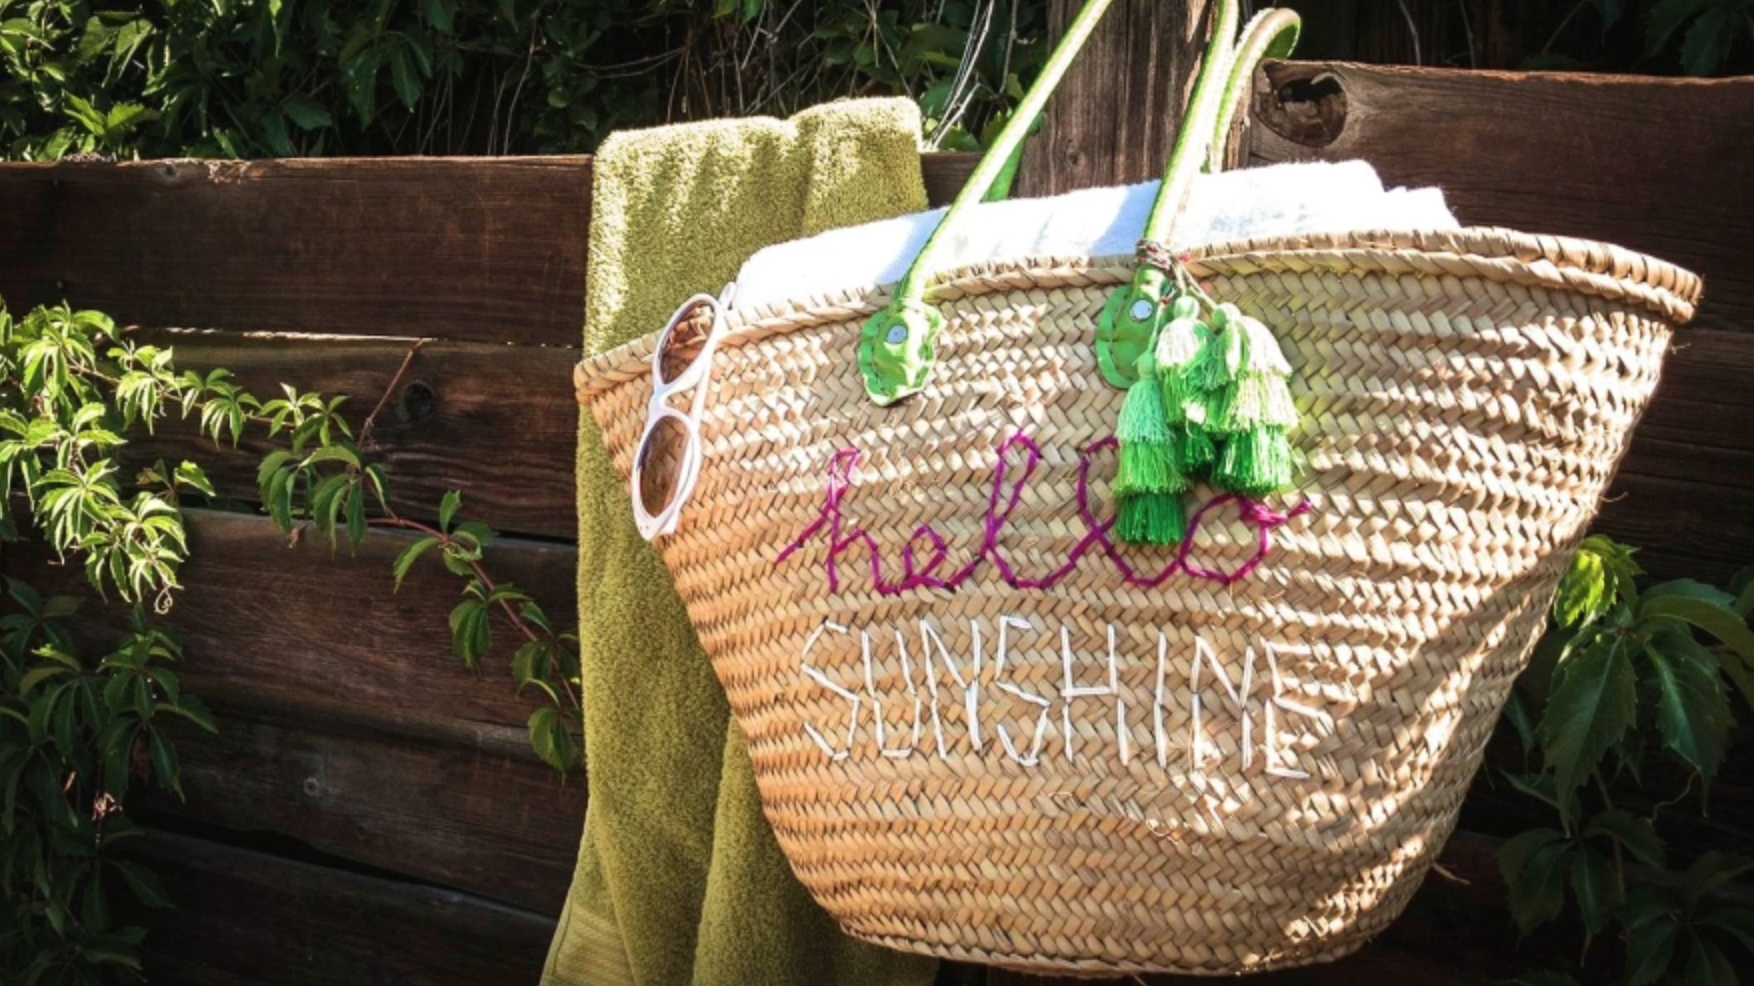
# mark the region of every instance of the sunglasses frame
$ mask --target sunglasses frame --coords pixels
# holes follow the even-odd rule
[[[652,355],[653,394],[649,400],[644,427],[634,453],[629,485],[635,521],[642,537],[648,541],[675,532],[681,510],[697,483],[703,458],[699,421],[710,387],[711,362],[725,323],[725,309],[733,286],[726,286],[723,299],[704,293],[693,295],[678,307],[660,334]],[[681,423],[685,437],[679,472],[669,500],[656,515],[647,511],[642,496],[643,461],[659,423],[669,417]],[[712,310],[712,324],[696,356],[669,382],[663,378],[663,361],[673,333],[686,317],[703,304]],[[671,397],[693,388],[693,395],[686,413],[669,405]]]

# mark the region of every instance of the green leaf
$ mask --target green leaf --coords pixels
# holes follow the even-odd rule
[[[1519,687],[1512,690],[1504,711],[1504,721],[1510,724],[1516,735],[1525,759],[1535,751],[1537,745],[1536,730],[1537,713],[1533,702],[1528,695],[1526,690]]]
[[[398,591],[416,561],[426,552],[441,542],[436,536],[427,536],[419,539],[412,543],[399,554],[394,563],[395,587]]]
[[[1560,667],[1559,677],[1543,715],[1540,728],[1544,754],[1555,775],[1556,793],[1562,805],[1562,817],[1569,818],[1575,790],[1587,781],[1605,753],[1636,720],[1636,677],[1618,635],[1605,634],[1586,648],[1572,653]]]
[[[545,706],[532,713],[528,725],[532,748],[543,762],[564,774],[579,764],[579,748],[566,723],[554,707]]]
[[[18,686],[18,693],[20,697],[28,697],[35,688],[44,683],[71,673],[66,667],[57,664],[34,667],[21,676]]]
[[[176,467],[173,476],[174,481],[178,484],[197,491],[210,498],[218,496],[215,489],[203,470],[195,463],[188,461],[184,461]]]
[[[1738,571],[1731,579],[1728,585],[1730,591],[1736,598],[1735,610],[1746,620],[1754,616],[1754,565],[1749,565]]]
[[[217,734],[219,730],[217,724],[210,711],[194,695],[184,696],[177,703],[160,703],[155,710],[176,715],[193,723],[208,733]]]
[[[158,728],[148,730],[149,740],[148,745],[155,775],[159,784],[178,795],[180,800],[184,797],[180,776],[178,761],[175,750]]]
[[[1689,909],[1695,908],[1704,897],[1719,887],[1731,882],[1754,868],[1754,859],[1711,851],[1701,855],[1687,871],[1683,880],[1683,899]]]
[[[1731,680],[1741,694],[1745,704],[1754,710],[1754,664],[1732,651],[1726,651],[1719,658],[1719,667],[1723,674]]]
[[[367,522],[365,512],[365,497],[355,484],[352,495],[347,500],[347,534],[351,547],[356,549],[363,539],[367,531]]]
[[[301,130],[308,132],[332,127],[334,122],[329,110],[310,96],[300,93],[294,93],[287,96],[281,107],[286,116]]]
[[[1656,633],[1644,649],[1644,667],[1657,693],[1657,723],[1666,748],[1695,768],[1708,787],[1723,758],[1731,716],[1715,660],[1684,631]]]
[[[461,492],[452,490],[446,493],[442,498],[438,514],[438,523],[441,530],[449,534],[451,522],[461,504]]]
[[[1637,616],[1641,621],[1655,619],[1673,619],[1689,624],[1702,630],[1724,643],[1746,660],[1754,661],[1754,633],[1744,618],[1731,609],[1705,600],[1682,595],[1668,595],[1651,598],[1640,605]]]
[[[1519,792],[1539,800],[1557,810],[1560,806],[1553,775],[1549,772],[1527,773],[1507,772],[1502,774],[1512,788]]]
[[[1576,627],[1596,618],[1601,611],[1606,594],[1606,577],[1601,558],[1592,552],[1580,550],[1574,557],[1571,565],[1561,582],[1554,604],[1554,618],[1561,627]]]
[[[1645,591],[1642,598],[1646,600],[1664,596],[1675,596],[1700,600],[1728,609],[1733,609],[1736,601],[1733,595],[1708,584],[1692,579],[1677,579],[1657,585]]]
[[[1659,918],[1631,928],[1627,938],[1624,986],[1652,986],[1667,974],[1673,959],[1679,935],[1679,925],[1671,918]]]
[[[1716,74],[1722,67],[1738,37],[1745,32],[1737,21],[1744,14],[1729,3],[1719,2],[1708,9],[1690,26],[1683,40],[1680,54],[1682,67],[1689,75],[1708,76]]]
[[[268,496],[266,492],[272,479],[292,457],[289,452],[282,450],[277,450],[264,457],[258,468],[257,479],[258,488],[263,494],[262,499],[267,500]]]
[[[1734,968],[1714,943],[1702,936],[1698,931],[1690,929],[1687,934],[1688,951],[1683,973],[1683,982],[1688,986],[1737,986],[1738,978]]]
[[[1562,832],[1548,827],[1522,833],[1506,841],[1499,851],[1500,870],[1509,889],[1510,910],[1523,936],[1560,914],[1564,901],[1565,872],[1564,865],[1572,841]]]
[[[1585,837],[1602,837],[1617,843],[1640,862],[1653,866],[1662,866],[1665,862],[1664,846],[1649,819],[1639,817],[1623,809],[1611,809],[1594,816],[1585,829]]]
[[[484,604],[477,598],[464,599],[452,610],[449,623],[453,633],[453,649],[469,668],[474,669],[490,647],[491,631]]]
[[[129,861],[118,861],[109,865],[119,874],[135,898],[149,908],[162,909],[174,906],[153,873],[137,863]]]
[[[1744,908],[1722,908],[1711,913],[1695,922],[1697,927],[1714,930],[1727,939],[1737,942],[1752,955],[1754,955],[1754,909]]]
[[[1682,26],[1698,17],[1711,0],[1661,0],[1652,7],[1648,16],[1646,35],[1646,57],[1653,56],[1663,51]]]
[[[1593,935],[1599,934],[1606,929],[1615,911],[1623,901],[1624,888],[1610,858],[1585,844],[1580,849],[1574,860],[1572,871],[1573,892],[1586,928]]]
[[[456,0],[423,0],[422,11],[426,22],[439,31],[450,34],[454,29],[454,24],[456,9]]]
[[[356,469],[360,467],[361,461],[356,452],[346,446],[336,445],[328,445],[320,448],[310,454],[301,465],[309,466],[327,462],[340,462]]]
[[[390,60],[392,85],[404,107],[412,111],[418,104],[421,94],[421,83],[407,45],[400,45],[390,50]]]

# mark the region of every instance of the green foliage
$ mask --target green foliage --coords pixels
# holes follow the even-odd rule
[[[168,414],[190,420],[218,446],[237,446],[247,436],[270,444],[257,469],[257,493],[263,512],[291,536],[308,525],[332,544],[357,546],[374,526],[416,534],[391,567],[398,590],[434,547],[445,569],[462,578],[462,599],[450,619],[457,654],[472,668],[490,655],[496,623],[523,638],[510,660],[514,684],[543,700],[528,726],[537,757],[563,772],[580,765],[577,633],[556,628],[534,600],[510,584],[495,583],[485,565],[496,533],[480,522],[459,519],[461,495],[450,492],[435,509],[436,524],[402,517],[393,508],[384,468],[360,449],[340,399],[284,387],[267,400],[242,390],[222,368],[203,374],[177,369],[172,350],[136,344],[105,315],[62,307],[36,309],[17,321],[0,304],[0,539],[39,538],[66,560],[79,560],[94,590],[132,604],[133,626],[91,660],[88,640],[76,639],[64,625],[80,603],[10,579],[0,619],[0,982],[102,984],[136,977],[142,930],[117,923],[114,904],[124,897],[152,907],[169,903],[148,870],[110,851],[134,831],[124,812],[132,780],[145,777],[182,796],[176,748],[165,724],[179,720],[211,732],[216,723],[198,699],[185,693],[174,670],[181,644],[150,618],[169,609],[188,550],[182,509],[185,498],[216,499],[217,490],[197,463],[155,463],[129,478],[116,457],[132,432],[150,432]]]
[[[1684,766],[1701,785],[1701,803],[1727,752],[1733,693],[1739,690],[1743,704],[1754,706],[1748,670],[1754,666],[1754,634],[1748,626],[1754,567],[1740,575],[1725,590],[1686,578],[1639,590],[1633,550],[1596,535],[1581,544],[1555,596],[1551,624],[1507,709],[1504,729],[1514,735],[1531,769],[1504,775],[1511,787],[1551,810],[1554,824],[1522,832],[1505,841],[1499,859],[1513,917],[1524,936],[1569,913],[1589,940],[1612,931],[1625,942],[1621,982],[1629,986],[1659,983],[1734,984],[1734,970],[1754,959],[1754,911],[1722,905],[1711,892],[1754,870],[1754,862],[1707,853],[1682,870],[1671,870],[1654,808],[1642,815],[1614,802],[1648,802],[1638,766],[1648,750],[1658,749]],[[1515,980],[1536,986],[1577,982],[1568,972],[1532,972]],[[1686,791],[1658,805],[1666,809],[1686,800]]]
[[[1646,22],[1646,57],[1655,57],[1675,49],[1678,40],[1679,59],[1684,72],[1693,75],[1716,75],[1726,67],[1736,46],[1754,41],[1754,0],[1658,0],[1649,9]]]
[[[591,151],[611,129],[685,119],[791,111],[839,96],[901,93],[918,98],[933,122],[935,140],[947,147],[969,147],[1018,99],[1040,61],[1046,0],[895,1],[780,4],[762,0],[447,0],[339,2],[332,0],[208,0],[200,3],[92,2],[88,0],[0,0],[0,153],[23,159],[54,159],[77,153],[131,157],[245,157],[359,154],[492,154]]]
[[[182,692],[173,666],[182,650],[175,636],[151,626],[138,607],[131,630],[95,661],[82,657],[65,625],[80,603],[67,595],[44,598],[25,583],[7,579],[9,609],[0,619],[0,969],[11,983],[97,983],[131,975],[140,969],[136,950],[144,931],[118,922],[117,911],[129,899],[153,908],[168,903],[153,874],[113,850],[137,832],[120,811],[132,781],[144,775],[181,794],[175,750],[164,730],[167,721],[179,718],[211,732],[216,726],[199,700]]]

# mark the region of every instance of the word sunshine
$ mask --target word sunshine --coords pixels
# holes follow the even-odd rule
[[[780,565],[819,535],[826,537],[825,573],[830,592],[840,592],[839,560],[844,553],[863,547],[868,557],[873,588],[886,597],[917,588],[956,589],[989,563],[1007,585],[1024,590],[1049,589],[1078,567],[1085,554],[1098,550],[1128,584],[1155,588],[1176,573],[1228,585],[1248,575],[1271,549],[1271,531],[1310,509],[1306,500],[1287,512],[1273,511],[1263,503],[1233,494],[1221,494],[1210,499],[1189,517],[1188,527],[1172,561],[1156,573],[1138,572],[1111,537],[1114,518],[1098,519],[1089,500],[1089,474],[1093,458],[1116,447],[1113,436],[1094,443],[1080,452],[1076,500],[1084,535],[1054,570],[1028,578],[1014,570],[1000,546],[1004,533],[1042,459],[1041,447],[1020,431],[1009,436],[997,450],[981,541],[973,556],[957,569],[946,571],[950,550],[945,538],[929,523],[917,526],[900,551],[901,578],[886,577],[884,551],[875,536],[860,528],[847,529],[842,504],[851,487],[860,453],[856,448],[843,448],[831,458],[827,471],[824,500],[818,515],[774,559]],[[1256,550],[1230,572],[1204,568],[1189,558],[1201,525],[1217,510],[1234,504],[1240,518],[1256,529]],[[1021,452],[1022,466],[1012,466],[1008,459]]]
[[[1093,649],[1107,660],[1100,684],[1079,684],[1079,665],[1097,663],[1077,656],[1071,627],[1043,628],[1024,618],[1003,615],[992,626],[977,618],[968,620],[967,648],[955,654],[928,617],[917,621],[917,645],[909,647],[911,634],[893,627],[893,653],[873,654],[888,635],[824,621],[804,641],[800,661],[802,678],[838,697],[847,710],[844,724],[803,722],[803,730],[828,759],[843,760],[862,754],[892,758],[957,754],[1002,755],[1023,766],[1039,765],[1053,733],[1066,761],[1111,754],[1126,766],[1136,757],[1149,757],[1168,769],[1174,752],[1185,749],[1189,767],[1206,767],[1221,759],[1221,748],[1233,749],[1236,763],[1246,771],[1260,756],[1265,775],[1287,778],[1309,778],[1293,753],[1333,730],[1333,717],[1309,704],[1308,695],[1282,666],[1283,657],[1310,655],[1307,645],[1263,641],[1223,658],[1202,635],[1180,644],[1165,630],[1157,630],[1154,663],[1123,660],[1112,623]],[[1113,749],[1080,749],[1079,739],[1108,731],[1112,715]],[[1042,660],[1057,651],[1057,670]],[[1178,744],[1176,734],[1186,728],[1187,742]],[[1022,723],[1001,721],[1023,712]]]

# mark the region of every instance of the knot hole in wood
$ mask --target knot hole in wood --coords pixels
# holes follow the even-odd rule
[[[1348,101],[1341,77],[1317,66],[1281,62],[1270,64],[1265,69],[1268,85],[1256,92],[1254,115],[1266,127],[1285,139],[1310,148],[1327,147],[1340,137],[1347,123]]]

